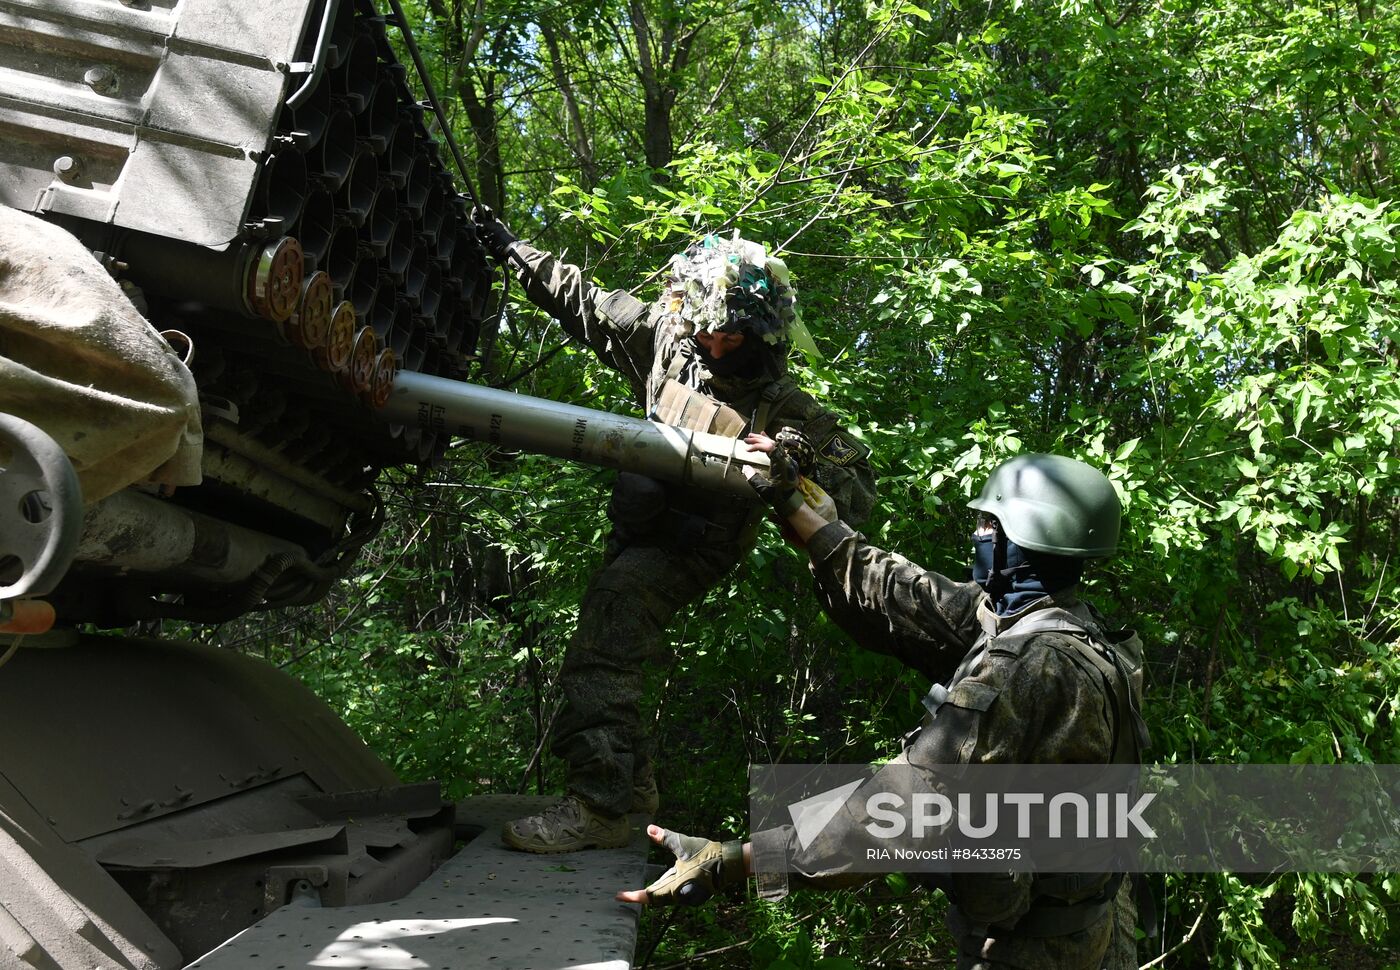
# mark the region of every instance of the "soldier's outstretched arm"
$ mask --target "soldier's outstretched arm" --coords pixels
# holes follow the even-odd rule
[[[588,281],[581,269],[516,237],[493,212],[481,206],[473,214],[481,237],[491,254],[514,273],[529,301],[560,322],[567,334],[589,346],[607,364],[629,375],[644,379],[650,363],[652,340],[646,304],[622,290],[607,290]]]
[[[665,847],[675,856],[675,863],[645,889],[619,891],[615,897],[618,901],[639,903],[645,905],[699,905],[709,900],[716,892],[742,885],[748,877],[750,869],[750,847],[738,841],[716,842],[701,837],[689,836],[652,824],[647,827],[648,836],[656,843]]]
[[[957,581],[913,563],[902,556],[871,545],[864,536],[839,521],[819,527],[806,542],[819,600],[832,620],[865,648],[892,655],[938,682],[947,678],[982,633],[977,610],[984,596],[978,584]]]
[[[804,545],[810,558],[819,599],[830,618],[864,648],[892,656],[938,681],[948,677],[981,631],[976,611],[983,594],[977,584],[956,582],[872,545],[842,521],[829,523],[805,504],[779,503],[773,493],[773,484],[747,468],[745,472],[760,498],[774,506]]]
[[[833,834],[801,849],[790,826],[754,834],[752,842],[716,842],[700,837],[689,836],[649,824],[647,836],[676,855],[675,863],[645,889],[623,890],[614,894],[617,901],[654,905],[701,906],[717,893],[742,886],[755,871],[755,852],[762,854],[771,870],[757,874],[759,893],[766,898],[781,898],[791,886],[826,889],[849,888],[871,880],[870,873],[850,871],[849,858],[868,837],[861,832],[853,832],[844,816],[832,823]],[[862,814],[857,810],[844,813],[854,819]]]

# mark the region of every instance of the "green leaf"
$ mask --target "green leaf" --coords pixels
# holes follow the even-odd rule
[[[1262,426],[1256,423],[1251,430],[1249,436],[1249,441],[1252,452],[1257,456],[1263,454],[1264,444],[1264,434]]]
[[[1271,529],[1260,530],[1257,537],[1257,541],[1260,548],[1266,555],[1273,555],[1277,547],[1277,534]],[[1286,560],[1283,565],[1286,573],[1291,565],[1295,574],[1296,572],[1296,565],[1290,560]]]
[[[1312,399],[1311,385],[1305,382],[1302,387],[1294,406],[1294,431],[1295,435],[1301,434],[1302,426],[1307,419]]]

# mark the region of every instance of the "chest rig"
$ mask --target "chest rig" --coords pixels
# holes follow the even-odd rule
[[[737,403],[741,407],[752,399],[751,417],[747,417],[738,410],[700,392],[700,364],[691,348],[679,347],[672,355],[665,370],[654,375],[648,396],[647,413],[652,420],[693,430],[709,432],[735,438],[749,431],[766,432],[772,416],[780,411],[781,405],[799,389],[786,378],[771,380],[747,394]]]
[[[999,687],[967,679],[981,670],[990,652],[1019,654],[1036,634],[1060,633],[1072,644],[1078,655],[1100,675],[1106,694],[1113,699],[1114,721],[1112,763],[1139,763],[1150,737],[1138,703],[1142,688],[1142,650],[1140,638],[1129,631],[1111,635],[1103,630],[1101,619],[1082,603],[1073,611],[1056,606],[1037,610],[1001,634],[988,630],[960,664],[946,685],[934,684],[922,700],[926,715],[921,731],[932,727],[946,704],[982,713],[988,710],[999,692]]]
[[[732,497],[666,484],[641,474],[620,473],[607,511],[614,528],[608,547],[613,554],[629,544],[657,545],[683,551],[706,545],[748,544],[753,538],[762,515],[761,507]],[[751,420],[738,409],[700,392],[700,365],[688,348],[674,348],[665,370],[655,369],[648,384],[647,414],[650,419],[683,428],[739,438],[750,429],[764,430],[769,420],[797,388],[785,379],[768,382],[737,403],[741,409],[752,398]]]
[[[977,744],[979,723],[1000,692],[1000,686],[970,679],[982,669],[991,653],[1018,655],[1037,634],[1060,634],[1102,682],[1106,696],[1112,699],[1112,764],[1139,764],[1150,737],[1140,712],[1142,647],[1139,638],[1129,631],[1113,635],[1104,631],[1101,618],[1084,604],[1075,604],[1073,610],[1053,606],[1035,611],[998,634],[994,616],[983,617],[984,635],[959,665],[946,685],[934,684],[924,698],[925,721],[905,743],[911,746],[922,737],[921,756],[948,763],[969,763]],[[1002,931],[1035,938],[1075,933],[1097,923],[1111,907],[1124,877],[1122,873],[1087,872],[1044,874],[951,874],[935,881],[951,898],[950,923],[958,933],[981,938]],[[1025,880],[1030,909],[1007,923],[991,922],[1011,887]]]

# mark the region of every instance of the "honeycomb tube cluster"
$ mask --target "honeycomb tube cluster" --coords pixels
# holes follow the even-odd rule
[[[274,372],[279,394],[289,389],[324,400],[327,386],[307,388],[303,368],[322,373],[341,398],[352,396],[373,410],[383,407],[399,368],[453,378],[464,378],[491,301],[492,271],[469,217],[469,204],[457,191],[435,140],[372,3],[343,0],[330,32],[319,80],[295,105],[284,105],[253,190],[242,241],[220,254],[151,239],[138,248],[135,264],[160,263],[161,292],[272,321],[279,342],[296,353],[266,355],[260,364],[248,367],[248,348],[228,339],[227,328],[215,337],[217,374],[205,373],[234,401],[260,396]],[[431,461],[447,444],[431,431],[380,421],[376,448],[384,463]],[[230,293],[207,284],[215,275],[238,280]],[[179,260],[169,258],[172,248],[184,249]],[[344,410],[328,419],[345,424]]]

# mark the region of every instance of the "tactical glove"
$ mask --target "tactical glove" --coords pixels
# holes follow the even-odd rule
[[[705,903],[718,890],[742,884],[746,879],[742,842],[734,841],[722,843],[667,830],[661,843],[676,856],[676,863],[646,889],[651,904],[696,906]]]
[[[816,463],[816,450],[809,439],[800,431],[791,427],[783,426],[774,437],[775,442],[783,448],[789,460],[793,462],[801,475],[809,476],[813,473]]]
[[[473,208],[471,216],[483,244],[492,257],[499,261],[505,261],[509,246],[518,239],[489,206],[481,205]]]
[[[767,473],[754,471],[747,479],[750,485],[761,500],[768,504],[785,520],[804,503],[799,487],[800,473],[797,463],[791,459],[784,444],[778,442],[769,454],[769,468]]]

